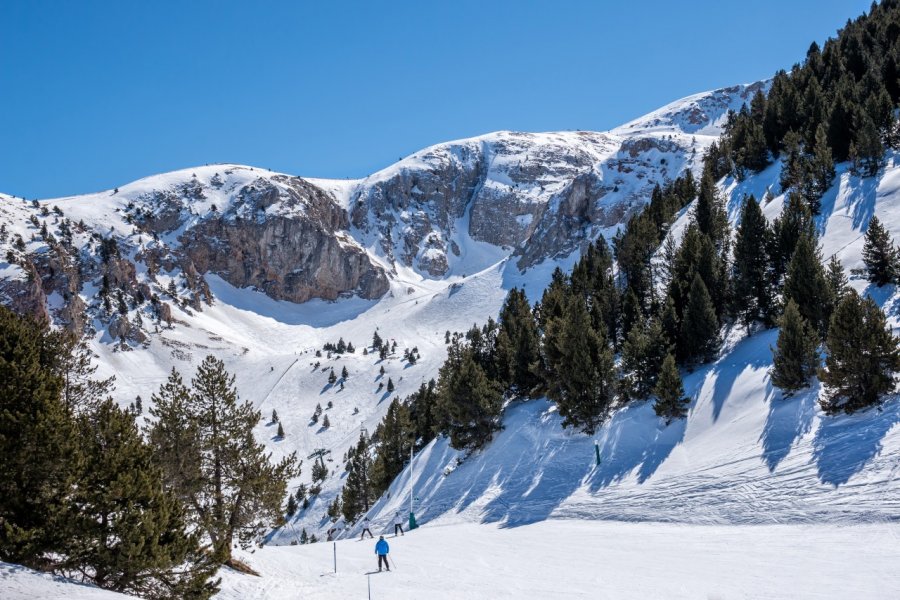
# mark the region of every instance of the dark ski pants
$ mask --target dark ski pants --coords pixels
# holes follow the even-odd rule
[[[361,540],[364,539],[366,533],[368,533],[371,539],[373,536],[369,528],[364,528],[363,532],[362,530]]]
[[[402,525],[398,523],[395,524],[394,535],[396,536],[399,529],[399,531],[401,535],[405,532],[403,532]]]
[[[387,555],[378,555],[378,570],[381,571],[382,569],[382,564],[383,562],[385,568],[389,571],[390,569],[388,562],[388,560]]]

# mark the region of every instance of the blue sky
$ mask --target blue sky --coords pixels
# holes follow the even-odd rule
[[[288,1],[251,2],[164,1],[55,2],[34,0],[0,1],[0,192],[42,198],[108,189],[150,174],[212,162],[239,162],[305,176],[342,178],[364,176],[426,145],[502,129],[527,130],[608,129],[690,93],[764,78],[802,59],[811,40],[824,41],[848,20],[868,9],[869,1],[808,0],[739,2],[481,1],[408,2]]]

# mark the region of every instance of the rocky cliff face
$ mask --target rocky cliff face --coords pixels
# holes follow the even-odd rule
[[[345,232],[349,225],[347,212],[322,190],[298,178],[281,176],[268,179],[259,179],[239,189],[236,200],[224,213],[202,220],[179,236],[180,246],[176,252],[189,259],[191,267],[200,273],[214,272],[236,287],[253,287],[276,299],[301,303],[315,297],[334,301],[340,295],[355,294],[368,299],[378,298],[388,290],[388,281],[383,269],[373,264],[366,253]]]
[[[46,315],[77,331],[92,326],[95,318],[115,337],[141,341],[149,325],[116,318],[149,301],[157,327],[173,321],[172,305],[198,311],[214,301],[206,277],[213,273],[237,288],[255,288],[275,299],[299,303],[316,298],[330,300],[349,295],[375,300],[389,291],[391,272],[407,267],[427,278],[440,278],[484,267],[472,262],[473,248],[482,243],[513,257],[520,270],[573,253],[599,235],[611,235],[648,200],[654,186],[672,180],[685,169],[696,168],[708,144],[717,136],[728,110],[736,109],[766,82],[692,96],[609,132],[495,133],[425,149],[356,183],[310,180],[237,165],[213,165],[151,177],[110,192],[34,203],[0,196],[0,252],[7,254],[7,268],[0,275],[0,295],[20,311]]]
[[[611,134],[580,132],[541,134],[504,132],[432,147],[358,183],[347,200],[352,209],[352,223],[362,239],[375,243],[389,261],[397,261],[433,278],[448,275],[453,261],[466,238],[506,248],[523,270],[545,259],[568,255],[590,239],[621,224],[627,216],[645,204],[654,186],[671,180],[701,156],[707,140],[678,133],[637,134],[625,137]]]

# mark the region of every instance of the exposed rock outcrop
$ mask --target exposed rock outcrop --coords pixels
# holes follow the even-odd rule
[[[341,232],[349,227],[349,216],[325,192],[301,179],[283,178],[275,182],[259,180],[240,190],[237,202],[224,214],[200,221],[181,236],[179,252],[190,260],[184,274],[215,273],[236,287],[253,287],[276,299],[304,302],[312,298],[335,299],[343,294],[354,293],[369,299],[381,297],[389,288],[387,277],[381,268],[373,264],[364,250]]]

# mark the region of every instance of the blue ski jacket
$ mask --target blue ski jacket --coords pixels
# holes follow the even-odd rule
[[[387,555],[389,552],[389,546],[386,540],[381,540],[377,541],[375,548],[375,553],[379,555]]]

